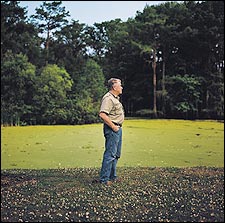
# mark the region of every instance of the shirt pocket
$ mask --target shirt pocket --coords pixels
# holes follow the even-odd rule
[[[114,104],[114,108],[115,114],[119,115],[123,113],[123,107],[121,103],[119,102]]]

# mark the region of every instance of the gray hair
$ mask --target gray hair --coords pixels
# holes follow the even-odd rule
[[[111,90],[114,84],[114,83],[121,82],[121,80],[117,78],[110,78],[108,81],[108,89]]]

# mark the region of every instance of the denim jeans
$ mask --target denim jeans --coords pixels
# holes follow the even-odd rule
[[[111,129],[108,125],[104,124],[104,128],[105,146],[105,152],[104,150],[102,165],[100,173],[100,181],[103,182],[107,182],[107,181],[116,179],[117,175],[116,172],[116,168],[117,162],[121,155],[122,135],[122,128],[119,128],[119,131],[115,132]]]

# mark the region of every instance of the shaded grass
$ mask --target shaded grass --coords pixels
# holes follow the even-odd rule
[[[125,120],[123,127],[123,142],[122,155],[121,159],[117,164],[122,167],[144,167],[148,166],[167,167],[215,166],[220,167],[224,167],[224,124],[214,121],[195,121],[173,120],[134,120]],[[102,124],[94,124],[90,125],[64,126],[38,126],[16,127],[2,127],[1,142],[1,169],[17,169],[72,168],[81,167],[85,168],[98,167],[101,165],[102,156],[104,149],[104,138],[102,130]]]
[[[98,177],[98,168],[47,169],[43,170],[22,170],[14,169],[1,171],[1,222],[18,222],[22,221],[37,222],[103,222],[167,222],[224,222],[224,168],[206,167],[180,168],[124,167],[118,167],[118,173],[122,180],[122,182],[114,184],[108,187],[101,184],[93,184],[92,180]]]

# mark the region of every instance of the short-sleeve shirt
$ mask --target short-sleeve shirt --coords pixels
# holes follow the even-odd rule
[[[111,121],[120,124],[122,124],[124,120],[124,110],[122,105],[120,101],[118,100],[120,99],[119,96],[117,96],[113,95],[110,91],[103,96],[100,109],[100,112],[103,112],[107,114]]]

